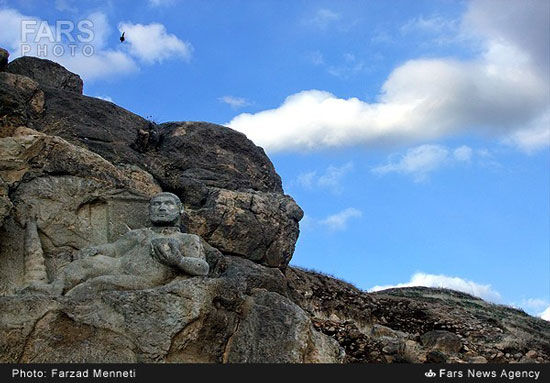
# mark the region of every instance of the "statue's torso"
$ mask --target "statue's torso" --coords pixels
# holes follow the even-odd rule
[[[132,238],[133,245],[128,250],[120,259],[120,265],[121,271],[125,274],[140,276],[160,282],[176,276],[178,272],[175,268],[164,264],[154,258],[152,250],[151,241],[157,238],[172,238],[178,240],[179,243],[193,241],[196,236],[191,234],[182,233],[178,231],[165,233],[155,231],[149,228],[144,229],[138,229],[128,233]]]

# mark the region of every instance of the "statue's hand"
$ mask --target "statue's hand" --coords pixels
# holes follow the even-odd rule
[[[154,238],[151,242],[153,252],[153,256],[160,262],[169,266],[178,266],[181,256],[178,247],[177,241],[171,238]]]

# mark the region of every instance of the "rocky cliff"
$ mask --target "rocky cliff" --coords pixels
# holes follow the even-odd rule
[[[50,61],[25,56],[8,63],[6,51],[0,50],[0,362],[409,362],[548,362],[550,358],[550,323],[511,308],[492,305],[471,296],[447,290],[412,288],[369,294],[336,279],[288,266],[299,232],[298,223],[304,214],[291,197],[284,194],[280,180],[265,152],[241,134],[223,126],[200,122],[153,123],[109,102],[83,95],[79,76]],[[181,276],[158,288],[133,291],[101,290],[77,297],[18,293],[33,266],[43,268],[49,281],[84,248],[116,240],[128,230],[147,226],[146,203],[150,197],[161,190],[178,194],[185,207],[183,226],[188,232],[200,235],[205,241],[210,272],[206,277]],[[38,255],[44,264],[31,265]]]

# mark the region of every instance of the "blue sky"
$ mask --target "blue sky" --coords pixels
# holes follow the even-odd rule
[[[223,124],[242,132],[267,151],[283,181],[285,192],[293,196],[306,213],[292,264],[311,268],[342,278],[365,290],[412,285],[441,286],[463,290],[495,302],[520,306],[530,313],[550,319],[550,122],[549,55],[550,3],[546,1],[285,1],[72,1],[12,1],[0,0],[0,44],[17,57],[27,45],[30,55],[38,55],[37,44],[48,45],[47,57],[82,75],[85,95],[104,98],[154,121],[201,120]],[[67,36],[35,40],[38,29],[32,30],[23,42],[21,22],[35,21],[26,28],[39,28],[42,22],[55,31],[57,22],[91,20],[91,41],[71,43]],[[93,46],[93,56],[84,57],[84,44]],[[66,49],[61,55],[53,55],[54,44]],[[117,38],[123,29],[128,40],[122,45]],[[76,43],[76,55],[70,55],[68,45]],[[69,34],[77,39],[81,31],[77,28]]]

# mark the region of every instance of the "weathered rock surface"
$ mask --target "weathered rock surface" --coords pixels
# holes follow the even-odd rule
[[[245,259],[225,258],[220,253],[211,277],[179,277],[166,285],[152,289],[133,291],[104,291],[75,299],[71,297],[22,296],[0,297],[0,362],[175,362],[213,363],[230,362],[340,362],[344,355],[336,341],[316,331],[307,313],[284,295],[258,287],[263,281],[251,284],[250,274],[257,268],[267,273],[279,273],[279,278],[285,279],[280,271],[259,266]]]
[[[39,117],[44,109],[44,92],[39,89],[38,83],[30,78],[5,72],[0,72],[0,119],[2,126],[0,133],[0,137],[4,137],[13,134],[14,129],[20,126],[25,126],[29,120]]]
[[[447,354],[451,354],[459,352],[462,347],[462,342],[460,338],[455,334],[451,332],[443,330],[433,330],[423,334],[420,338],[421,344],[425,347],[438,350]]]
[[[0,48],[0,71],[2,71],[6,68],[8,64],[9,52],[6,50],[2,48]]]
[[[36,81],[43,87],[49,87],[82,94],[83,88],[83,82],[79,76],[67,70],[62,66],[54,62],[47,60],[28,56],[24,56],[14,60],[7,65],[6,71],[16,74],[28,77]]]
[[[550,323],[539,318],[532,317],[522,311],[505,306],[492,304],[466,294],[450,290],[418,287],[387,290],[375,293],[366,293],[349,284],[324,275],[293,268],[288,268],[285,273],[288,281],[288,293],[291,299],[311,315],[315,328],[337,340],[346,353],[345,362],[365,362],[386,363],[390,362],[431,363],[479,363],[485,360],[492,363],[510,363],[530,361],[540,363],[550,363]]]
[[[0,362],[338,362],[503,362],[550,362],[550,323],[511,308],[489,304],[477,298],[447,290],[419,288],[399,289],[370,294],[333,278],[287,266],[298,236],[298,223],[303,214],[292,198],[284,194],[280,179],[264,152],[241,134],[221,126],[200,122],[152,123],[109,102],[84,96],[79,77],[48,61],[24,57],[8,64],[8,71],[0,72]],[[129,230],[148,226],[146,207],[149,197],[161,190],[177,193],[185,205],[184,225],[187,231],[203,237],[210,274],[205,277],[179,276],[162,286],[140,290],[84,290],[78,297],[15,293],[25,282],[27,228],[37,227],[33,245],[43,252],[48,281],[52,281],[63,266],[71,262],[79,249],[113,241]]]

